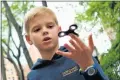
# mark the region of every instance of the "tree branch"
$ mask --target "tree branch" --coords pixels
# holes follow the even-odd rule
[[[8,46],[8,49],[10,50],[15,58],[17,58],[14,54],[13,50],[9,47],[8,44],[7,45],[4,41],[3,43],[7,46]],[[8,55],[10,56],[9,53]]]
[[[19,77],[20,73],[20,72],[16,64],[12,58],[11,57],[10,55],[9,57],[5,57],[3,58],[7,59],[13,64],[17,74],[18,78],[18,80],[20,80],[20,75]],[[5,53],[6,55],[7,53],[3,47],[2,48],[2,49]]]
[[[19,43],[18,53],[17,57],[20,58],[21,52],[20,47],[21,49],[21,45]]]
[[[9,12],[8,17],[12,23],[15,27],[15,29],[16,29],[18,34],[22,34],[21,33],[20,29],[19,31],[20,27],[20,26],[16,21],[8,5],[6,1],[3,1],[3,3],[6,9],[6,11],[8,14]]]
[[[18,48],[12,36],[11,37],[12,41],[17,49],[18,49]]]
[[[8,33],[8,43],[7,41],[8,45],[7,48],[7,52],[6,53],[8,57],[10,57],[9,52],[9,46],[10,40],[11,32],[10,28],[11,30],[11,26],[10,26],[7,14],[5,13],[6,18],[7,18],[9,28],[8,26],[9,29],[7,30],[9,30]],[[4,51],[5,51],[5,50],[4,49]]]

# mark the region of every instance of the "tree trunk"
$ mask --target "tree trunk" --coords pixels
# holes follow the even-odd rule
[[[21,80],[25,80],[24,73],[22,66],[19,59],[17,59],[18,64],[20,68],[21,74]]]
[[[43,2],[42,0],[42,5],[46,7],[47,7],[47,2],[44,0]]]
[[[6,71],[4,61],[3,51],[1,47],[1,53],[2,51],[1,56],[1,72],[3,80],[7,80],[6,77]]]
[[[29,68],[31,68],[33,64],[33,63],[28,51],[23,38],[22,33],[21,27],[17,22],[15,19],[15,18],[12,13],[9,6],[8,5],[6,1],[2,1],[6,9],[6,11],[8,15],[8,17],[11,22],[15,28],[16,31],[20,40],[20,43],[23,49],[24,54],[28,64]]]

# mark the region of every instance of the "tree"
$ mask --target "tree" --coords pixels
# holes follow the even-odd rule
[[[10,21],[13,25],[16,30],[17,33],[20,40],[21,45],[23,49],[24,53],[25,56],[28,64],[30,68],[32,67],[33,63],[29,55],[29,53],[26,47],[22,34],[22,26],[19,25],[16,20],[14,16],[11,11],[11,10],[6,1],[3,1],[4,7],[5,5],[6,12]]]
[[[7,2],[6,1],[2,1],[3,5],[2,3],[2,34],[3,32],[2,37],[2,58],[3,62],[2,65],[3,63],[2,67],[3,71],[2,69],[3,80],[6,80],[6,72],[4,64],[5,57],[7,59],[13,64],[17,74],[18,78],[18,80],[24,80],[24,73],[21,62],[20,61],[21,54],[25,53],[24,54],[25,56],[27,61],[30,68],[32,67],[33,63],[30,57],[24,41],[23,38],[22,33],[23,23],[22,23],[20,17],[19,19],[18,13],[20,16],[19,12],[21,12],[21,15],[24,15],[27,9],[32,8],[30,7],[34,7],[33,5],[29,4],[27,3],[29,2],[19,2],[21,3],[15,2],[11,2],[13,3],[9,6],[11,7],[9,7]],[[13,34],[14,31],[15,33],[15,30],[18,35],[18,37],[20,41],[19,43],[15,43],[17,42],[13,40],[15,40]],[[4,37],[4,31],[7,30],[8,30],[8,37]],[[12,48],[14,44],[15,48],[15,49]],[[15,50],[16,48],[17,52],[16,54]],[[18,23],[18,22],[22,24],[20,25]],[[4,8],[3,6],[4,3]],[[17,18],[17,22],[16,20]],[[13,58],[12,56],[13,54]],[[17,61],[17,63],[15,62]],[[15,60],[16,58],[16,61]]]
[[[114,1],[108,1],[110,2],[104,1],[100,1],[102,2],[84,2],[88,4],[86,11],[80,14],[77,14],[76,20],[77,19],[79,21],[95,21],[99,20],[99,21],[103,27],[103,28],[99,30],[101,31],[105,30],[107,32],[110,39],[112,43],[112,45],[111,49],[109,49],[107,54],[103,54],[101,57],[101,58],[100,62],[102,67],[105,72],[105,74],[107,74],[109,76],[110,80],[119,80],[120,76],[119,77],[119,72],[118,68],[120,63],[119,59],[120,53],[119,55],[120,51],[120,2]],[[115,38],[109,36],[111,36],[111,33],[114,37],[115,35]],[[112,34],[111,32],[112,29]]]
[[[2,51],[1,58],[1,71],[2,75],[1,73],[3,80],[6,80],[6,71],[5,67],[4,63],[5,65],[4,61],[4,57],[3,53],[4,55],[3,48],[1,48],[1,53]]]

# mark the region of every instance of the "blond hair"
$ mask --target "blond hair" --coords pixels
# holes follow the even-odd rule
[[[28,33],[29,33],[29,22],[38,15],[46,16],[44,15],[48,14],[52,16],[53,16],[54,19],[56,24],[58,25],[58,21],[56,16],[54,12],[50,9],[46,7],[42,7],[44,6],[40,7],[37,7],[33,8],[29,11],[26,13],[24,21],[25,25],[24,24],[25,28],[25,32]]]

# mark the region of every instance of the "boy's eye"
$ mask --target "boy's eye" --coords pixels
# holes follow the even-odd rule
[[[37,32],[41,29],[39,28],[38,28],[33,31],[36,32]]]
[[[48,27],[48,28],[52,28],[54,26],[51,25],[49,26]]]
[[[48,25],[48,28],[53,28],[55,26],[53,25]]]

